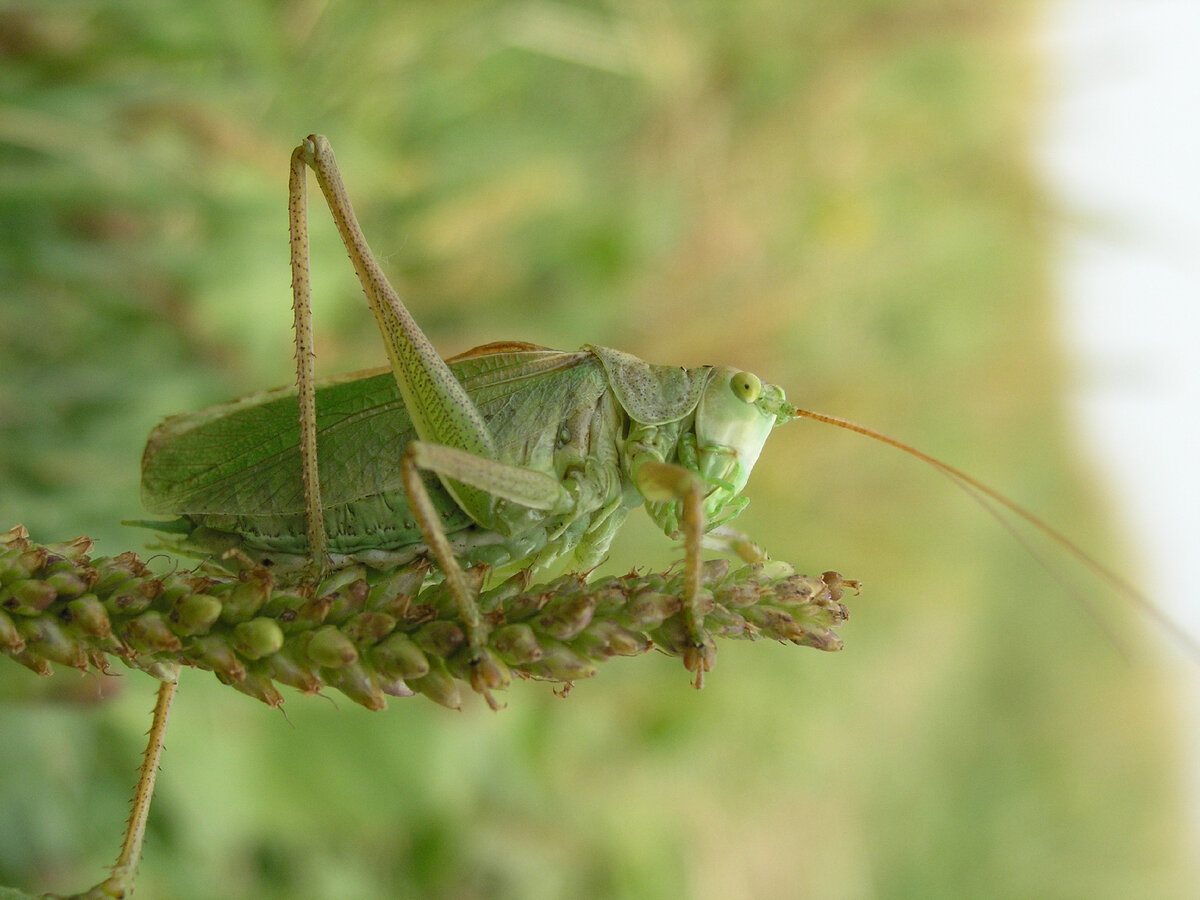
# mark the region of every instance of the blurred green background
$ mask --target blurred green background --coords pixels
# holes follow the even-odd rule
[[[792,402],[864,421],[940,455],[1009,492],[1122,568],[1067,427],[1049,286],[1053,219],[1030,164],[1031,126],[1039,112],[1036,3],[1004,0],[815,0],[799,3],[331,2],[56,2],[4,5],[0,19],[0,527],[22,522],[42,541],[92,534],[105,554],[143,546],[147,534],[117,524],[140,515],[137,468],[144,436],[162,417],[288,381],[292,357],[285,206],[288,152],[309,131],[329,134],[370,241],[424,328],[447,355],[490,340],[517,339],[568,349],[590,341],[672,364],[735,363],[786,387]],[[724,646],[704,692],[693,691],[679,662],[657,655],[612,663],[562,701],[544,684],[515,685],[499,715],[477,702],[456,714],[417,698],[372,715],[345,702],[290,695],[282,716],[194,671],[183,673],[137,890],[141,898],[592,898],[1194,897],[1194,834],[1170,692],[1133,613],[1087,586],[1126,653],[1004,531],[944,479],[890,449],[807,422],[776,433],[755,472],[741,526],[804,571],[835,568],[864,581],[839,655],[766,644]],[[115,855],[156,683],[135,672],[104,689],[70,671],[44,681],[6,662],[0,674],[0,882],[32,890],[77,890],[97,880]],[[383,353],[349,265],[323,210],[312,210],[319,371],[329,374],[382,363]],[[675,549],[637,515],[609,568],[665,565]]]

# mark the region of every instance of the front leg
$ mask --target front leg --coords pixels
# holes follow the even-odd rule
[[[651,460],[641,464],[636,473],[636,483],[643,497],[652,502],[680,502],[682,506],[681,528],[685,555],[685,577],[682,614],[688,643],[683,652],[684,664],[689,671],[695,672],[694,686],[698,689],[703,686],[704,673],[711,670],[716,654],[715,643],[703,626],[704,613],[701,606],[702,574],[703,561],[701,551],[705,527],[703,504],[703,485],[699,477],[681,466]]]

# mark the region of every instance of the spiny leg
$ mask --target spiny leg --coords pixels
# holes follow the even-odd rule
[[[292,153],[289,182],[289,228],[291,259],[300,433],[299,449],[301,459],[307,533],[310,557],[318,572],[328,568],[327,543],[319,478],[317,447],[313,345],[306,192],[307,166],[303,147],[297,147]]]
[[[473,651],[479,649],[486,637],[483,633],[482,618],[470,594],[462,569],[458,564],[441,524],[437,511],[422,481],[411,448],[402,456],[401,467],[402,480],[412,509],[425,540],[441,569],[449,590],[459,607],[459,613],[467,630]]]
[[[498,499],[550,514],[571,512],[576,501],[560,481],[546,473],[485,458],[463,450],[422,441],[413,441],[407,447],[401,462],[402,481],[412,510],[428,546],[440,566],[468,633],[472,686],[487,697],[489,704],[495,706],[488,690],[502,687],[508,681],[500,663],[487,652],[488,629],[478,610],[475,589],[468,584],[442,527],[439,514],[420,477],[420,471],[430,472],[478,490]]]
[[[312,168],[380,330],[406,408],[420,437],[495,459],[493,438],[477,408],[413,319],[377,263],[358,222],[328,141],[322,135],[311,135],[292,151],[289,183],[289,218],[297,362],[297,380],[301,430],[300,443],[309,551],[318,568],[328,567],[327,544],[319,485],[312,341],[306,189],[307,169]],[[486,523],[493,503],[486,492],[467,485],[445,483],[447,489],[474,520]]]
[[[702,542],[705,532],[702,482],[695,474],[680,466],[648,460],[638,470],[636,478],[639,490],[648,501],[679,501],[682,505],[681,527],[684,547],[684,588],[682,600],[682,614],[687,643],[682,654],[686,669],[695,672],[694,687],[703,688],[704,673],[711,670],[716,654],[715,643],[703,626],[705,612],[701,606],[703,578]]]
[[[404,405],[427,452],[418,460],[410,447],[400,465],[410,504],[459,608],[471,643],[473,684],[486,693],[499,666],[485,652],[487,635],[474,601],[442,530],[438,516],[417,473],[417,468],[435,472],[456,504],[482,528],[507,533],[498,512],[500,500],[558,513],[568,512],[573,501],[553,476],[499,462],[493,435],[478,408],[413,319],[375,260],[356,218],[329,142],[322,135],[310,135],[292,154],[293,263],[297,325],[298,356],[306,356],[300,344],[308,336],[302,322],[307,312],[307,239],[304,213],[304,166],[313,169],[381,333]],[[325,547],[316,472],[315,428],[308,446],[305,484],[310,547]],[[302,394],[312,379],[298,360],[298,380]]]
[[[683,507],[682,523],[685,557],[685,587],[683,601],[683,613],[685,626],[690,645],[685,649],[684,662],[687,669],[695,672],[694,686],[698,689],[703,687],[704,673],[710,670],[715,660],[715,644],[703,627],[704,614],[700,607],[703,567],[701,548],[705,525],[703,510],[703,496],[699,479],[692,476],[682,499]]]
[[[441,569],[447,587],[457,607],[460,618],[467,633],[471,684],[476,691],[482,694],[493,709],[500,708],[491,693],[491,689],[501,689],[507,685],[508,676],[502,665],[487,652],[488,629],[476,603],[476,593],[468,583],[465,574],[459,565],[443,528],[437,511],[422,481],[416,458],[416,449],[411,445],[401,458],[401,477],[410,505],[426,543]]]
[[[310,135],[294,153],[313,170],[380,330],[403,401],[420,438],[494,460],[497,456],[494,439],[479,410],[407,310],[374,258],[354,213],[329,142],[322,135]],[[457,502],[475,521],[488,528],[495,501],[485,490],[443,480],[444,485]]]
[[[144,755],[121,850],[109,877],[86,892],[74,896],[69,900],[117,900],[128,897],[132,892],[160,760],[164,745],[167,722],[177,686],[177,680],[160,682],[146,749]],[[179,671],[177,666],[175,672],[176,679]]]

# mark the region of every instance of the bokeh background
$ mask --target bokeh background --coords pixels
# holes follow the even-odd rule
[[[138,463],[145,434],[164,416],[288,381],[292,362],[285,206],[288,153],[307,132],[329,134],[370,241],[426,331],[447,355],[495,339],[616,346],[658,363],[735,363],[786,387],[793,402],[867,422],[966,468],[1057,522],[1115,568],[1138,574],[1104,523],[1108,509],[1063,421],[1065,375],[1051,302],[1051,235],[1058,215],[1034,179],[1029,140],[1040,109],[1037,3],[1002,0],[815,0],[803,3],[329,2],[59,2],[0,7],[0,527],[22,521],[41,541],[91,534],[106,554],[143,546],[148,535],[118,523],[139,516]],[[1102,588],[1083,581],[1086,609],[948,481],[888,448],[807,422],[774,435],[752,480],[741,526],[805,571],[835,568],[864,581],[838,655],[767,644],[725,645],[704,692],[693,692],[679,662],[657,655],[612,663],[562,701],[544,684],[515,685],[498,715],[476,701],[457,714],[416,698],[372,715],[345,702],[290,695],[282,716],[218,684],[205,672],[183,673],[137,890],[145,898],[638,897],[1192,897],[1196,838],[1171,690],[1159,663],[1158,635]],[[29,890],[77,890],[97,880],[116,852],[156,684],[136,672],[102,687],[69,671],[41,681],[13,664],[0,664],[0,882]],[[383,353],[336,234],[319,209],[312,210],[319,370],[329,374],[382,363]],[[610,568],[666,565],[677,551],[638,516],[616,546]]]

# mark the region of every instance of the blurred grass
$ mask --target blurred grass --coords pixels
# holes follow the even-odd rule
[[[1039,67],[1030,42],[1037,4],[943,0],[725,4],[174,2],[10,4],[0,17],[0,528],[22,521],[43,541],[90,533],[111,553],[146,539],[116,523],[138,515],[137,464],[145,434],[163,416],[287,381],[291,364],[285,210],[287,153],[309,131],[330,135],[369,239],[430,336],[448,354],[494,339],[616,346],[657,362],[740,364],[787,388],[792,401],[880,426],[993,482],[1121,565],[1062,418],[1062,382],[1048,287],[1050,213],[1037,190],[1027,158]],[[836,657],[773,646],[726,647],[704,693],[693,693],[679,664],[657,656],[613,665],[562,703],[543,686],[517,686],[502,715],[399,702],[383,715],[293,696],[285,719],[195,673],[184,673],[138,886],[141,897],[1189,897],[1197,874],[1170,694],[1130,612],[1100,597],[1105,618],[1133,649],[1128,663],[1087,615],[987,517],[939,478],[894,452],[805,423],[774,436],[751,483],[743,526],[779,555],[814,571],[835,567],[867,583]],[[67,672],[46,683],[4,665],[0,685],[19,700],[0,706],[0,883],[65,891],[93,883],[114,855],[155,684],[131,673],[115,701],[75,705],[96,687]],[[328,373],[380,363],[384,355],[332,227],[313,211],[319,366]],[[612,567],[663,564],[674,549],[640,521],[621,540]]]

